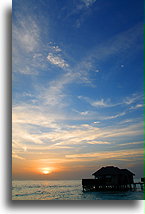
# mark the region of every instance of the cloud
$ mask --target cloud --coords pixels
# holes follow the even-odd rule
[[[99,122],[101,121],[95,121],[92,123],[97,124],[101,123]]]
[[[130,50],[130,48],[131,48],[135,47],[135,51],[139,39],[142,38],[143,32],[143,27],[142,23],[140,23],[125,31],[115,35],[115,36],[110,38],[106,41],[101,43],[101,44],[96,46],[89,50],[85,57],[77,64],[73,70],[74,72],[78,71],[81,76],[83,82],[87,83],[90,87],[94,87],[96,86],[91,79],[91,75],[90,75],[92,71],[99,74],[101,72],[97,72],[95,71],[100,71],[100,69],[96,67],[96,62],[100,62],[108,60],[109,58],[113,56],[117,56],[121,54],[124,54]],[[115,104],[107,102],[104,100],[96,100],[97,103],[95,104],[98,106],[106,107],[110,107],[113,105]],[[136,96],[134,93],[133,97],[128,97],[128,99],[124,100],[124,104],[128,104],[132,101],[130,99],[136,100],[135,96]],[[117,106],[120,102],[116,104]],[[101,105],[98,105],[96,104],[100,104]]]
[[[54,52],[57,53],[58,52],[62,52],[62,49],[57,45],[52,42],[49,42],[48,45],[49,49]]]
[[[132,106],[128,109],[135,110],[139,108],[141,108],[145,105],[141,104],[137,104],[134,106]]]
[[[124,104],[129,105],[134,103],[140,100],[143,100],[143,96],[140,94],[133,94],[129,97],[124,98],[123,102]]]
[[[133,138],[139,136],[143,136],[143,124],[139,123],[132,125],[115,126],[103,127],[97,127],[93,125],[95,124],[90,125],[84,122],[85,123],[74,125],[69,125],[67,121],[68,119],[67,115],[58,113],[54,107],[49,111],[48,107],[41,106],[36,106],[25,104],[17,106],[13,106],[13,145],[14,157],[18,159],[22,159],[23,158],[28,159],[28,158],[36,160],[44,158],[56,159],[57,157],[61,161],[66,163],[69,162],[69,158],[75,162],[87,160],[90,161],[94,158],[94,160],[103,160],[107,154],[110,158],[125,158],[127,159],[132,157],[130,152],[128,158],[127,155],[123,157],[114,151],[113,153],[107,152],[98,152],[98,148],[104,149],[111,148],[111,146],[116,146],[115,141],[119,141],[120,138],[126,138],[124,139]],[[84,154],[86,151],[90,151],[91,148],[93,148],[93,152],[86,157],[78,154],[79,155],[75,156],[76,153]],[[128,144],[127,141],[123,144]],[[70,117],[69,119],[75,119]]]
[[[123,104],[121,103],[112,103],[111,104],[110,99],[104,100],[106,99],[101,98],[100,100],[94,100],[88,97],[80,96],[78,96],[79,99],[84,100],[88,103],[93,107],[100,108],[104,108],[117,106]]]
[[[51,53],[49,53],[47,57],[47,60],[52,64],[56,65],[61,68],[66,68],[70,66],[65,62],[66,61],[59,56],[56,56]]]
[[[117,146],[121,146],[125,147],[123,146],[133,145],[137,145],[142,144],[143,146],[144,142],[145,141],[140,141],[138,142],[137,140],[137,142],[123,143],[117,145]]]
[[[13,123],[16,124],[20,124],[24,125],[25,124],[37,126],[40,128],[39,126],[42,126],[56,129],[59,128],[59,127],[55,121],[56,119],[60,119],[63,118],[63,115],[59,115],[55,110],[55,108],[53,112],[47,112],[47,107],[45,108],[41,106],[36,106],[28,104],[24,104],[20,105],[13,106],[13,111],[12,109],[13,117]]]
[[[44,50],[44,46],[41,40],[41,30],[40,25],[39,25],[35,16],[28,15],[24,17],[19,13],[17,13],[15,19],[13,17],[13,22],[12,35],[13,33],[12,42],[12,47],[13,67],[13,75],[15,75],[15,72],[19,72],[23,75],[31,75],[31,76],[39,74],[39,70],[45,67],[43,54],[41,52],[43,48]]]
[[[84,58],[84,62],[88,62],[91,64],[92,64],[97,61],[98,62],[103,62],[107,60],[111,57],[114,56],[118,56],[119,53],[119,59],[121,55],[124,54],[130,50],[130,48],[136,50],[138,45],[138,42],[141,38],[142,40],[143,30],[143,23],[139,23],[134,26],[130,28],[123,32],[119,33],[112,37],[107,40],[106,40],[99,45],[95,46],[90,50],[88,51],[88,55]],[[133,51],[132,53],[134,53]]]
[[[124,120],[123,120],[119,123],[121,124],[132,123],[137,121],[134,119],[126,119]]]
[[[82,3],[87,7],[89,7],[93,5],[96,1],[97,0],[81,0]]]
[[[39,86],[41,87],[35,87],[38,88],[38,96],[41,101],[45,106],[45,104],[49,104],[49,106],[54,106],[58,104],[57,108],[58,108],[70,105],[69,104],[68,99],[67,92],[65,89],[66,86],[73,83],[79,84],[82,83],[89,84],[89,86],[92,86],[88,76],[88,69],[85,65],[83,61],[78,64],[73,68],[68,65],[60,56],[49,54],[47,58],[50,62],[51,63],[60,67],[65,71],[58,79],[56,77],[56,79],[49,82],[47,87]],[[87,112],[84,113],[87,114]]]
[[[101,60],[101,59],[103,60],[113,55],[115,55],[119,53],[123,53],[129,50],[129,49],[134,47],[139,38],[141,38],[143,33],[143,27],[142,23],[140,23],[127,30],[118,34],[104,43],[104,46],[102,45],[95,50],[94,51],[93,55],[94,55],[96,59]]]
[[[47,113],[43,110],[38,108],[34,108],[30,106],[26,105],[25,107],[21,106],[13,108],[13,133],[14,141],[21,142],[27,142],[35,144],[46,144],[48,141],[50,145],[52,144],[56,146],[73,145],[77,145],[81,144],[84,145],[89,142],[96,142],[96,144],[107,142],[103,139],[108,138],[123,136],[136,136],[142,134],[142,124],[138,124],[127,126],[122,128],[118,127],[110,128],[100,128],[92,126],[88,124],[76,125],[77,126],[65,125],[66,124],[61,125],[60,120],[64,121],[68,118],[64,115],[57,115],[55,111]]]
[[[110,137],[116,139],[114,138],[119,137],[123,136],[121,137],[125,136],[123,137],[127,136],[125,137],[129,136],[128,137],[132,136],[130,137],[135,136],[143,136],[143,123],[141,122],[138,123],[129,125],[126,125],[126,127],[119,127],[113,128],[112,131],[111,129],[109,134],[109,129],[107,133],[106,131],[105,137]]]
[[[65,69],[63,68],[68,68],[69,66],[68,62],[67,64],[66,62],[62,57],[60,54],[62,51],[62,49],[57,45],[52,42],[49,42],[48,44],[48,48],[50,53],[48,54],[47,59],[50,63],[58,66],[59,67]]]
[[[143,107],[143,104],[137,104],[128,108],[127,106],[130,106],[131,104],[143,101],[143,96],[140,94],[133,94],[129,97],[127,97],[123,98],[120,102],[120,100],[117,102],[111,102],[111,100],[109,99],[106,100],[102,98],[99,100],[95,100],[88,97],[82,96],[78,96],[78,99],[83,100],[90,104],[90,106],[97,108],[111,108],[113,107],[115,109],[114,107],[121,107],[121,106],[125,108],[127,107],[127,109],[122,112],[118,113],[114,115],[108,116],[101,116],[103,117],[98,116],[98,119],[105,119],[103,120],[114,119],[123,116],[130,112],[130,110],[135,110],[139,108]]]
[[[104,159],[102,160],[108,159],[125,158],[130,158],[142,156],[143,158],[143,150],[139,149],[135,151],[133,150],[125,150],[110,152],[100,152],[94,153],[96,152],[90,153],[76,154],[70,155],[66,155],[66,158],[72,158],[70,159],[79,158],[87,158],[87,159],[91,158],[95,158],[97,160]]]
[[[58,110],[59,109],[63,108],[68,105],[68,101],[65,100],[65,99],[67,96],[64,89],[67,84],[71,83],[75,79],[75,75],[69,75],[69,72],[66,73],[59,77],[59,79],[53,80],[49,83],[47,87],[38,87],[38,98],[45,107],[47,104],[47,108],[49,105],[49,109],[50,111],[50,107],[56,108],[56,106]]]
[[[38,47],[40,39],[40,33],[39,28],[35,20],[30,16],[24,17],[26,18],[21,18],[21,16],[19,16],[18,23],[17,25],[13,23],[13,36],[14,46],[17,47],[21,48],[21,49],[26,51],[28,53],[35,51]]]
[[[33,97],[33,95],[32,94],[28,92],[25,92],[21,95],[24,96],[29,97]]]
[[[106,103],[105,103],[104,99],[103,99],[89,103],[93,106],[96,107],[108,107],[109,106],[110,108],[110,105]]]
[[[89,144],[94,144],[92,145],[97,144],[101,144],[99,145],[108,144],[112,144],[110,142],[104,141],[90,141],[86,143]]]
[[[80,114],[84,116],[87,115],[88,115],[89,111],[83,111],[85,112],[80,112]]]
[[[127,113],[126,112],[122,112],[111,116],[108,116],[104,117],[104,120],[113,119],[123,116]]]
[[[27,66],[26,67],[19,69],[19,71],[21,74],[28,75],[38,75],[38,71],[34,70],[32,70],[34,69]]]
[[[16,152],[12,152],[12,158],[21,159],[19,160],[23,160],[26,159],[16,154],[14,153]]]
[[[81,25],[91,13],[92,6],[93,6],[96,1],[97,0],[78,0],[73,2],[75,3],[71,11],[68,11],[70,12],[66,15],[65,19],[69,19],[69,17],[73,17],[75,14],[77,18],[78,16],[78,18],[74,20],[74,17],[72,20],[76,21],[75,22],[74,26],[77,28],[79,28]]]

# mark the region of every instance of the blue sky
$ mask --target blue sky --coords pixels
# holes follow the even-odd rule
[[[104,165],[114,165],[130,169],[135,172],[140,177],[143,173],[143,1],[131,0],[124,0],[120,1],[112,0],[60,0],[28,0],[13,0],[13,26],[12,30],[13,52],[13,167],[13,173],[15,178],[32,178],[36,177],[41,178],[40,172],[47,168],[51,169],[48,177],[52,179],[70,178],[79,178],[83,175],[88,176],[95,170]],[[22,168],[25,168],[22,173]]]

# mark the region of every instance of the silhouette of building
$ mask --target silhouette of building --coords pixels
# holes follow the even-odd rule
[[[101,168],[97,171],[92,174],[95,178],[93,179],[82,179],[82,182],[83,190],[96,191],[108,191],[106,190],[120,191],[133,190],[136,188],[136,184],[138,183],[134,183],[133,176],[136,175],[127,169],[119,169],[118,167],[110,166],[106,166],[108,167],[103,167]],[[142,189],[143,183],[139,183],[141,186]]]
[[[118,167],[110,166],[106,166],[108,167],[103,167],[91,175],[93,175],[96,177],[94,178],[98,180],[98,183],[106,185],[117,185],[132,184],[133,182],[133,177],[135,174],[131,172],[127,169],[119,169]]]

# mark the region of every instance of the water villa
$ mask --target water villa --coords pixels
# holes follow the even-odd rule
[[[137,187],[137,185],[140,185],[140,189],[143,190],[144,186],[144,182],[134,183],[133,176],[136,175],[127,169],[119,169],[118,167],[110,166],[106,166],[108,167],[103,167],[97,171],[92,174],[94,177],[94,179],[82,179],[82,183],[83,191],[124,191],[131,190],[135,191]]]

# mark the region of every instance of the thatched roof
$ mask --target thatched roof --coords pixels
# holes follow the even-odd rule
[[[119,169],[118,167],[110,166],[106,166],[108,167],[103,167],[91,175],[94,175],[95,177],[100,176],[111,175],[122,174],[131,175],[135,175],[133,173],[126,169]]]

